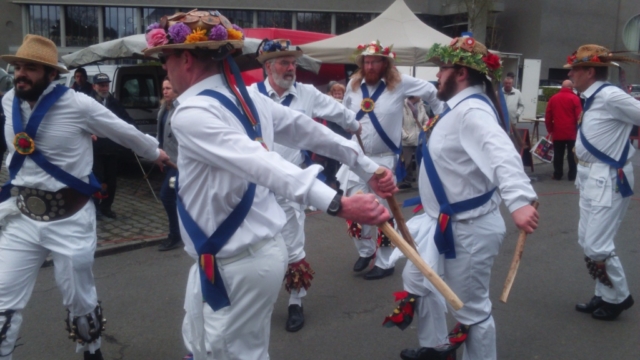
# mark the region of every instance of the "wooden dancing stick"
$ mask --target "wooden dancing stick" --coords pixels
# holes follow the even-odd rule
[[[178,170],[178,167],[176,163],[175,163],[170,160],[169,160],[165,162],[165,165],[175,169]]]
[[[364,146],[361,138],[359,134],[356,134],[356,137],[358,142],[360,146],[364,153],[365,149],[364,151]]]
[[[519,265],[524,249],[525,241],[526,243],[527,233],[523,230],[521,230],[518,238],[515,252],[512,261],[504,286],[500,299],[501,302],[506,303],[512,286],[516,276]],[[531,205],[537,210],[539,203],[535,200]]]
[[[386,198],[386,199],[393,216],[396,220],[397,225],[403,239],[417,252],[417,248],[415,242],[410,233],[407,226],[403,215],[401,209],[394,196],[392,195]],[[382,177],[384,174],[384,170],[379,168],[374,174],[378,177]]]
[[[377,225],[396,247],[409,259],[436,288],[444,297],[449,304],[456,310],[461,309],[464,305],[462,302],[452,290],[424,260],[420,256],[416,250],[410,246],[408,242],[403,239],[391,226],[388,222]]]

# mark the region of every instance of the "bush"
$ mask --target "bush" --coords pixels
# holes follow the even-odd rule
[[[541,101],[548,102],[551,97],[560,91],[561,87],[548,87],[544,86],[539,88],[542,90],[542,95],[539,96],[539,101]]]

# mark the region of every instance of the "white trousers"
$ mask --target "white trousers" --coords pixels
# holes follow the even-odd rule
[[[375,265],[383,269],[387,269],[395,267],[395,262],[392,256],[393,248],[389,247],[382,247],[378,248],[377,241],[378,227],[373,225],[361,225],[361,239],[353,238],[354,243],[360,257],[369,257],[376,254]],[[351,196],[360,191],[364,193],[374,193],[365,181],[350,171],[347,166],[342,165],[336,176],[341,184],[341,188],[347,196]],[[390,169],[395,169],[396,160],[396,156],[371,156],[372,160],[381,165]],[[378,197],[379,202],[389,210],[386,200]]]
[[[286,247],[281,235],[277,235],[273,240],[268,241],[266,245],[254,252],[249,249],[247,256],[230,263],[225,263],[224,259],[218,260],[218,267],[230,299],[231,305],[214,312],[202,299],[197,263],[192,266],[189,275],[185,300],[185,318],[183,324],[183,338],[189,351],[194,354],[194,360],[260,360],[269,359],[268,351],[272,311],[280,289],[287,264],[287,254]]]
[[[277,196],[276,199],[284,211],[287,219],[281,233],[287,248],[289,264],[297,262],[305,258],[306,254],[304,250],[305,239],[304,224],[306,216],[302,205],[284,198]],[[305,289],[301,287],[300,291],[292,289],[289,300],[289,305],[295,304],[302,305],[302,299],[307,293]]]
[[[71,217],[56,221],[49,222],[35,221],[22,214],[12,215],[4,218],[5,223],[0,234],[0,311],[15,310],[7,336],[0,347],[0,354],[7,354],[11,352],[18,337],[22,318],[22,311],[26,306],[33,291],[39,270],[48,255],[51,254],[54,264],[54,274],[57,285],[62,294],[63,304],[70,312],[71,317],[91,314],[97,305],[97,295],[92,270],[97,239],[96,228],[95,208],[92,201],[88,201],[84,207]],[[101,338],[94,342],[83,346],[76,344],[76,352],[93,351],[100,348]],[[5,322],[7,318],[0,316],[0,328]],[[64,324],[60,324],[61,334],[64,333]],[[13,197],[6,201],[16,201]],[[11,356],[1,358],[11,360]]]
[[[614,254],[615,248],[614,239],[629,205],[631,197],[623,198],[619,193],[615,192],[615,174],[606,165],[600,170],[595,163],[591,168],[579,165],[576,183],[580,191],[579,205],[580,209],[580,217],[578,233],[578,241],[586,256],[594,260],[600,261],[605,260],[606,270],[613,287],[609,287],[596,280],[595,295],[600,296],[607,302],[617,304],[625,300],[629,295],[629,291],[624,270],[618,257]],[[627,179],[633,189],[634,182],[632,164],[627,164],[624,169]]]

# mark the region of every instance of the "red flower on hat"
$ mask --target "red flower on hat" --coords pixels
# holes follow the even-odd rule
[[[361,44],[357,46],[357,50],[363,50],[367,47],[365,45]]]
[[[389,47],[386,47],[384,48],[382,53],[385,55],[389,55],[390,51]]]
[[[500,58],[492,53],[488,53],[487,55],[482,58],[483,61],[487,66],[490,70],[495,70],[499,68],[500,68],[501,64],[500,62]]]
[[[456,38],[453,38],[450,43],[450,46],[453,46],[457,44],[458,40],[457,36]]]
[[[577,59],[576,52],[573,53],[569,56],[567,58],[567,63],[569,64],[573,64]]]
[[[461,46],[463,49],[468,51],[471,52],[473,51],[473,48],[475,44],[475,39],[474,39],[470,37],[466,37],[468,38],[464,38],[464,40]]]
[[[595,55],[589,60],[592,62],[601,62],[597,55]]]

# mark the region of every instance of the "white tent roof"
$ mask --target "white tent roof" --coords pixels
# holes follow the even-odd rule
[[[382,46],[394,45],[392,51],[396,52],[396,65],[413,66],[427,64],[426,54],[431,46],[436,43],[450,44],[451,38],[424,24],[409,8],[403,0],[396,0],[389,8],[371,22],[342,35],[300,46],[304,53],[325,63],[341,63],[345,64],[354,62],[353,54],[359,44],[367,44],[372,41],[380,40]]]

